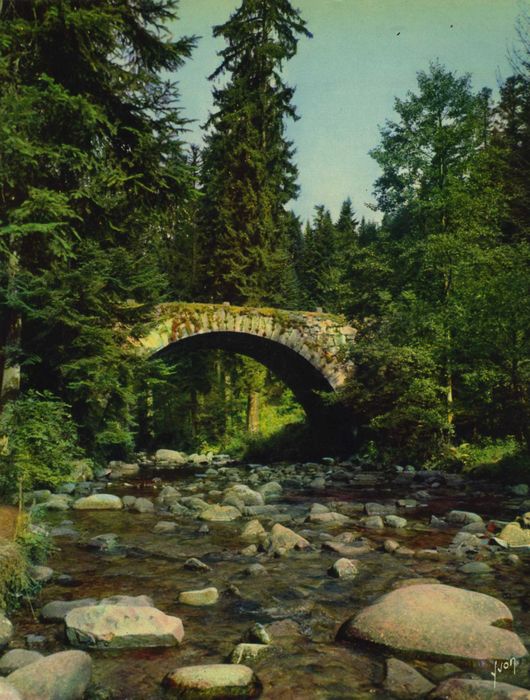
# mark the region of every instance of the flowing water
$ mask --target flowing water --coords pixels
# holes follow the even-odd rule
[[[85,511],[49,512],[44,521],[50,528],[68,519],[79,533],[79,539],[57,538],[55,550],[48,563],[57,573],[72,576],[67,585],[48,584],[30,609],[25,607],[13,616],[17,636],[11,646],[24,646],[27,633],[41,635],[45,638],[37,648],[46,653],[68,648],[62,624],[44,624],[38,620],[38,608],[48,601],[119,595],[151,595],[157,608],[184,621],[185,636],[182,645],[172,648],[105,651],[90,650],[94,665],[94,681],[120,700],[156,700],[166,697],[161,682],[165,674],[180,666],[224,662],[253,622],[274,623],[273,646],[269,654],[252,665],[263,684],[262,699],[286,700],[391,698],[381,687],[386,651],[334,641],[338,628],[351,615],[390,589],[397,580],[413,577],[434,577],[441,582],[500,597],[513,611],[515,630],[530,647],[529,556],[518,565],[510,564],[505,555],[487,555],[493,572],[485,575],[465,575],[458,571],[461,561],[428,561],[396,556],[377,549],[359,557],[359,574],[352,580],[332,579],[326,572],[339,555],[319,548],[326,536],[355,528],[350,525],[333,527],[304,522],[312,503],[391,501],[411,494],[411,490],[384,480],[376,489],[339,485],[320,491],[286,488],[280,501],[287,526],[308,538],[315,548],[275,558],[262,554],[252,557],[239,554],[246,544],[238,538],[244,521],[208,524],[209,533],[200,532],[201,520],[179,519],[175,534],[154,534],[152,530],[157,521],[172,519],[163,513],[142,514],[126,511]],[[448,546],[457,529],[434,530],[429,527],[430,514],[442,514],[453,508],[476,511],[486,517],[513,519],[513,502],[470,490],[460,494],[443,487],[421,508],[399,512],[410,521],[407,529],[365,532],[376,545],[390,536],[414,549]],[[222,488],[222,482],[191,473],[164,475],[164,484],[171,483],[184,492],[203,494],[214,488]],[[206,607],[189,607],[176,602],[179,591],[215,586],[221,594],[217,604]],[[156,498],[162,484],[145,480],[107,487],[106,492]],[[126,549],[113,553],[100,553],[83,545],[91,536],[114,532]],[[530,683],[528,664],[521,664],[516,676],[509,674],[499,680],[528,687]],[[182,567],[188,557],[198,557],[212,568],[207,574]],[[249,576],[244,570],[256,561],[265,565],[265,575]],[[490,669],[487,665],[472,670],[490,681]],[[428,673],[432,663],[417,661],[415,667]],[[272,520],[259,518],[267,529]]]

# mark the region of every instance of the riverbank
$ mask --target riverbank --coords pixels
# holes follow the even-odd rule
[[[522,514],[530,509],[527,484],[507,487],[469,480],[465,476],[400,469],[379,472],[348,460],[338,464],[330,458],[315,464],[147,464],[124,475],[124,466],[115,464],[99,480],[64,486],[55,494],[41,493],[39,508],[57,548],[50,558],[51,576],[33,606],[38,620],[24,607],[13,615],[14,634],[8,648],[36,651],[49,658],[61,651],[81,649],[91,657],[92,671],[88,697],[98,689],[98,697],[161,700],[182,691],[182,684],[195,682],[182,668],[213,665],[208,682],[218,688],[207,697],[221,697],[227,664],[251,668],[229,682],[242,683],[243,696],[269,699],[374,698],[414,697],[402,688],[414,680],[415,697],[425,697],[446,682],[492,683],[493,663],[508,655],[518,662],[498,673],[497,682],[529,688],[529,667],[525,647],[530,646],[529,544],[510,545],[499,537],[510,522],[524,535],[528,530]],[[398,612],[406,609],[411,584],[432,603],[408,631]],[[372,609],[389,593],[399,597],[384,601],[386,622],[399,621],[397,638],[384,640]],[[476,607],[474,597],[462,599],[460,591],[489,596]],[[429,629],[411,641],[410,634],[427,620]],[[151,610],[156,629],[146,629],[145,610]],[[482,602],[487,599],[493,611],[485,616]],[[124,627],[120,608],[131,619]],[[512,631],[499,632],[499,620]],[[409,648],[400,648],[399,639],[408,640]]]

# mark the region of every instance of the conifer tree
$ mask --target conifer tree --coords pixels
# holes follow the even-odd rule
[[[285,287],[291,287],[292,265],[289,236],[290,217],[286,210],[287,203],[297,195],[297,169],[293,162],[294,148],[285,136],[285,120],[298,118],[292,103],[294,89],[286,85],[282,77],[283,64],[295,55],[299,36],[310,36],[303,20],[288,0],[244,0],[227,22],[214,28],[214,36],[223,38],[227,45],[220,51],[221,63],[211,77],[212,82],[225,77],[226,82],[213,90],[215,110],[206,126],[208,130],[202,168],[203,200],[201,223],[207,234],[206,249],[209,260],[210,295],[215,299],[256,304],[285,304]]]

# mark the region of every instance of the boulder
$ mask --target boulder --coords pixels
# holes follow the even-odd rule
[[[384,525],[382,517],[378,515],[371,515],[373,516],[368,516],[361,519],[361,525],[368,529],[383,529]]]
[[[81,647],[104,648],[160,647],[173,646],[181,642],[184,635],[182,621],[176,617],[169,616],[154,607],[143,606],[103,605],[99,605],[76,608],[67,613],[65,620],[67,638],[72,645]]]
[[[336,578],[345,579],[350,579],[355,577],[358,574],[357,561],[345,558],[339,558],[328,570],[328,574]]]
[[[94,494],[89,496],[83,497],[74,502],[73,508],[77,510],[117,510],[122,509],[123,505],[121,500],[118,496],[111,494]]]
[[[453,525],[466,525],[473,522],[482,522],[482,517],[476,513],[465,511],[453,510],[448,513],[446,517],[447,521]]]
[[[308,519],[311,522],[323,524],[342,525],[352,522],[348,516],[335,512],[322,512],[318,513],[311,512]]]
[[[362,610],[344,624],[339,631],[339,637],[349,640],[361,639],[405,652],[451,660],[456,659],[469,659],[478,660],[519,658],[528,654],[520,638],[514,632],[496,625],[512,623],[512,614],[506,605],[499,600],[487,595],[441,584],[425,584],[399,588],[384,595],[373,604]]]
[[[40,615],[41,620],[45,622],[63,622],[68,612],[76,608],[97,605],[97,600],[93,598],[87,598],[78,600],[68,601],[56,600],[45,604],[41,610]]]
[[[260,658],[271,650],[271,646],[269,644],[255,643],[238,643],[230,655],[230,663],[237,664],[246,663],[250,661],[254,661]]]
[[[168,674],[164,680],[164,684],[168,691],[183,700],[199,698],[214,698],[226,700],[239,697],[248,698],[253,698],[259,695],[261,688],[261,684],[250,667],[238,664],[211,664],[182,667]]]
[[[16,688],[24,700],[81,700],[84,696],[91,679],[92,669],[92,661],[89,655],[82,651],[71,650],[56,653],[42,658],[15,671],[7,677],[8,683]]]
[[[187,456],[185,453],[173,450],[165,449],[158,449],[155,454],[155,459],[156,463],[165,462],[177,465],[187,464],[188,460]]]
[[[292,530],[278,523],[276,523],[272,528],[270,535],[270,542],[269,551],[272,553],[280,553],[284,551],[289,551],[293,549],[304,549],[310,547],[310,543],[304,538],[296,533]]]
[[[281,484],[275,481],[271,481],[264,484],[258,487],[257,491],[261,494],[265,502],[269,500],[278,499],[281,495],[283,490]]]
[[[264,499],[261,493],[253,490],[247,486],[242,484],[237,484],[225,490],[224,495],[223,502],[228,503],[232,498],[243,503],[243,505],[247,506],[264,505]]]
[[[218,590],[214,587],[210,587],[202,589],[181,592],[178,597],[178,602],[182,604],[194,606],[206,606],[216,604],[219,598]]]
[[[387,505],[374,502],[370,502],[365,504],[364,508],[367,515],[370,516],[381,516],[388,515],[396,513],[396,506],[393,504],[389,504]]]
[[[12,649],[4,654],[0,660],[0,675],[5,676],[29,664],[42,658],[42,654],[38,652],[25,649]],[[2,696],[0,692],[0,699]]]
[[[406,519],[396,515],[386,515],[384,518],[384,524],[388,527],[400,529],[406,527],[407,523]]]
[[[511,547],[524,547],[530,545],[530,529],[523,528],[519,522],[514,521],[507,524],[502,530],[498,537],[500,539],[507,543]]]
[[[3,615],[0,610],[0,650],[6,646],[7,646],[13,636],[13,626],[9,619]]]
[[[241,539],[248,542],[255,542],[261,540],[259,539],[267,533],[259,520],[253,519],[246,524],[243,529],[240,535]]]
[[[232,506],[225,506],[215,504],[217,505],[212,505],[201,511],[199,515],[200,519],[212,522],[227,522],[232,521],[241,517],[241,512],[236,508]]]
[[[1,700],[23,700],[22,697],[16,688],[10,684],[4,679],[0,677],[0,696]]]
[[[434,685],[411,666],[396,658],[389,658],[386,663],[386,675],[383,686],[392,696],[401,700],[413,700],[416,698],[421,698],[433,689]]]
[[[146,498],[140,497],[135,499],[135,501],[131,508],[132,511],[142,514],[145,513],[150,513],[154,512],[154,505],[151,500]]]
[[[502,682],[494,681],[460,678],[449,678],[438,685],[432,693],[428,696],[430,700],[530,700],[530,691],[526,689]]]

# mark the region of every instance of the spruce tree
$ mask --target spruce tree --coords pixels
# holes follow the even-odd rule
[[[292,101],[294,89],[286,85],[282,77],[283,64],[295,55],[299,36],[310,36],[303,20],[287,0],[244,0],[227,22],[214,28],[214,36],[225,39],[226,47],[220,51],[221,63],[210,78],[213,82],[226,77],[225,84],[215,86],[213,92],[215,110],[205,126],[208,130],[202,168],[203,200],[201,223],[207,234],[206,249],[209,260],[209,294],[213,299],[254,304],[285,305],[285,288],[292,288],[292,260],[289,237],[290,217],[286,210],[287,203],[297,195],[297,169],[293,162],[294,148],[285,136],[285,120],[297,118]]]

